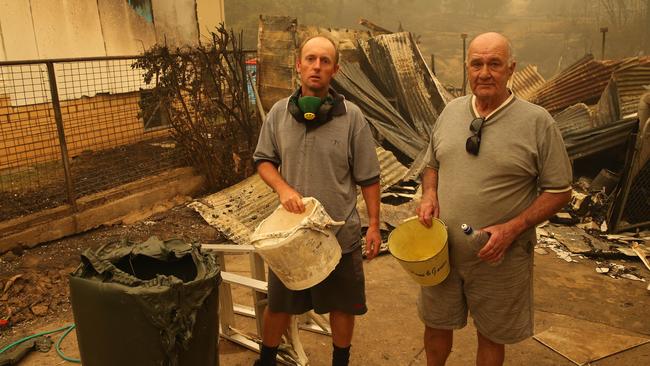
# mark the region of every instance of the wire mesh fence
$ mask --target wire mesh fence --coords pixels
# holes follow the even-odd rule
[[[82,196],[102,191],[115,186],[129,182],[184,164],[183,155],[169,137],[168,122],[161,118],[162,113],[157,114],[158,119],[148,115],[146,121],[142,118],[141,107],[147,103],[153,103],[147,92],[151,87],[143,83],[140,70],[131,69],[133,59],[58,63],[57,67],[59,94],[66,130],[66,141],[71,162],[71,173],[76,195]]]
[[[142,113],[146,104],[157,103],[151,96],[151,86],[144,83],[140,70],[131,68],[135,57],[76,59],[14,63],[0,62],[0,222],[67,203],[73,210],[77,198],[141,179],[177,167],[187,165],[185,154],[170,138],[169,123],[163,109],[158,108],[148,115]]]
[[[65,177],[62,163],[60,146],[57,136],[57,127],[53,120],[52,104],[49,95],[49,81],[45,64],[0,65],[0,216],[2,220],[32,212],[37,205],[46,208],[54,207],[66,202]],[[47,192],[38,192],[44,187],[48,187]]]

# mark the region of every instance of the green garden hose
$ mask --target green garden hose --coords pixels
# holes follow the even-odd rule
[[[43,332],[26,337],[19,340],[11,343],[0,350],[0,354],[1,354],[14,347],[18,345],[31,339],[50,334],[55,333],[62,331],[65,331],[58,340],[55,345],[55,349],[60,357],[68,362],[81,363],[81,360],[68,357],[64,355],[60,349],[60,345],[65,337],[77,326],[74,324],[70,324],[54,330],[48,331]]]

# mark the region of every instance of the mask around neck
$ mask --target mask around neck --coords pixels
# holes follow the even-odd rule
[[[319,111],[322,102],[321,98],[313,96],[303,96],[298,99],[298,106],[302,113],[305,120],[310,121],[315,119]]]

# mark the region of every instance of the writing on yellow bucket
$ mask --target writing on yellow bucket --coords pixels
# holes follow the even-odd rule
[[[406,220],[392,231],[388,239],[388,247],[390,252],[417,283],[423,286],[433,286],[442,282],[449,273],[450,269],[447,240],[448,236],[446,226],[440,219],[432,218],[432,226],[428,228],[421,224],[416,216]]]

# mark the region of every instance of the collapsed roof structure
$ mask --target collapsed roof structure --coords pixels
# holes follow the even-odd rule
[[[276,101],[291,94],[298,85],[299,79],[295,67],[295,53],[302,41],[312,35],[326,33],[339,43],[341,67],[331,85],[360,107],[374,131],[382,169],[382,191],[398,182],[417,178],[427,161],[425,154],[432,127],[445,105],[453,98],[427,66],[412,35],[407,32],[391,33],[382,28],[372,27],[367,31],[299,26],[296,19],[291,17],[261,16],[259,21],[258,42],[257,79],[261,104],[264,110],[269,110]],[[534,65],[529,65],[513,74],[509,86],[519,97],[543,106],[556,118],[572,161],[621,145],[631,147],[626,166],[618,173],[623,176],[614,194],[608,215],[609,228],[614,230],[650,224],[650,202],[640,209],[642,214],[632,221],[626,213],[627,201],[648,196],[640,182],[650,182],[648,163],[649,127],[639,128],[636,110],[645,85],[650,85],[650,57],[637,57],[620,60],[597,61],[589,54],[546,82]],[[274,209],[277,203],[273,194],[256,175],[234,186],[194,203],[194,208],[231,240],[237,243],[246,243],[255,226]]]
[[[650,193],[647,188],[650,184],[650,169],[647,150],[650,143],[650,136],[647,131],[647,121],[639,120],[638,111],[645,103],[639,100],[650,88],[650,56],[634,57],[617,60],[596,61],[592,55],[587,55],[547,82],[529,97],[529,100],[545,108],[553,114],[563,135],[568,154],[573,161],[586,157],[609,151],[613,148],[623,147],[626,152],[622,166],[614,173],[620,176],[620,181],[610,200],[611,205],[607,216],[609,227],[616,231],[643,226],[650,224],[650,203],[648,199]]]

